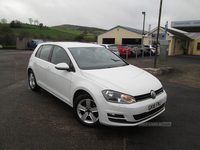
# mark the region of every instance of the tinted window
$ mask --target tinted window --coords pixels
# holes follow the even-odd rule
[[[113,45],[110,45],[109,48],[112,49],[118,49],[117,46]]]
[[[70,60],[66,52],[63,48],[57,46],[56,45],[52,54],[51,62],[55,64],[56,64],[64,62],[68,64],[69,66],[70,64]]]
[[[39,57],[42,47],[41,45],[37,52],[35,56],[38,57]]]
[[[127,46],[122,45],[121,47],[123,48],[127,48]]]
[[[50,52],[52,47],[51,45],[44,45],[43,47],[42,45],[41,53],[40,51],[39,58],[40,58],[47,61],[49,57]]]

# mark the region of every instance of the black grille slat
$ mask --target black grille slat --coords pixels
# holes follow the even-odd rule
[[[107,113],[108,117],[119,118],[124,118],[124,115],[117,114],[113,114],[113,115],[108,113],[108,115]]]
[[[162,110],[164,107],[165,103],[163,104],[159,107],[151,111],[140,114],[136,115],[134,115],[132,116],[136,119],[134,120],[146,119],[146,117],[149,117],[155,113]]]
[[[108,118],[111,122],[122,123],[132,124],[133,123],[138,123],[153,116],[154,115],[155,115],[160,112],[164,109],[165,104],[164,104],[159,107],[149,112],[137,115],[133,115],[133,117],[134,117],[136,121],[132,122],[126,121],[125,119],[121,118]]]
[[[151,97],[150,93],[146,94],[137,96],[134,96],[134,97],[136,100],[137,101],[149,98]]]
[[[163,92],[163,88],[161,88],[155,91],[156,95],[157,95]]]
[[[140,101],[150,98],[151,98],[151,94],[149,93],[145,94],[136,96],[133,97],[135,98],[137,102]],[[156,95],[161,94],[163,92],[163,88],[161,88],[155,91]]]

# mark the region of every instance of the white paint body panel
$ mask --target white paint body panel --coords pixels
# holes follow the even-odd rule
[[[64,70],[56,70],[55,65],[49,62],[41,60],[35,57],[35,54],[38,48],[36,48],[31,57],[29,61],[28,69],[32,69],[35,74],[38,85],[68,104],[73,108],[73,99],[74,95],[77,90],[83,90],[90,94],[94,100],[97,106],[99,114],[99,119],[100,123],[107,125],[116,126],[134,126],[149,120],[153,118],[162,113],[165,109],[154,115],[148,118],[135,123],[134,124],[135,119],[134,119],[133,115],[141,114],[148,111],[148,106],[153,104],[157,102],[166,103],[167,95],[165,91],[164,91],[154,99],[150,98],[149,99],[131,104],[125,104],[113,103],[106,101],[101,91],[108,89],[120,92],[134,96],[142,95],[148,93],[152,90],[156,91],[162,87],[162,85],[158,79],[143,70],[131,65],[113,68],[104,69],[86,70],[81,70],[78,66],[70,53],[66,47],[76,47],[80,46],[89,47],[99,46],[97,45],[69,43],[71,44],[57,43],[46,43],[49,44],[53,44],[58,45],[64,48],[68,54],[73,64],[76,71],[75,72],[71,72]],[[127,122],[128,121],[133,123],[122,123],[112,122],[109,120],[107,115],[108,113],[113,114],[123,114]]]

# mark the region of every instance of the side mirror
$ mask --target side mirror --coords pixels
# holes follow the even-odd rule
[[[71,69],[70,69],[68,64],[64,63],[59,63],[55,65],[55,68],[59,70],[64,70],[71,71]]]

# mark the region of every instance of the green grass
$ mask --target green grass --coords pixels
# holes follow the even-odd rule
[[[35,25],[31,25],[23,24],[22,27],[29,27],[27,28],[13,28],[11,29],[15,32],[14,33],[18,35],[23,29],[23,31],[27,31],[32,35],[38,35],[43,34],[45,36],[50,35],[48,36],[54,37],[60,35],[62,35],[68,37],[75,37],[76,35],[70,33],[57,30],[53,29],[54,28],[50,28],[46,27],[48,28],[43,27],[41,30],[40,27]],[[30,28],[36,28],[34,29],[28,29]]]
[[[84,33],[82,31],[74,30],[65,29],[55,28],[51,27],[51,29],[62,32],[74,35],[76,36],[82,34],[80,33]]]
[[[22,26],[20,26],[25,28],[12,28],[12,29],[16,35],[20,35],[18,34],[22,31],[28,31],[30,34],[30,36],[34,35],[38,35],[38,36],[42,34],[45,38],[48,35],[52,37],[54,37],[59,36],[59,35],[68,37],[72,39],[73,38],[77,36],[78,36],[83,33],[83,31],[79,31],[77,27],[72,27],[69,29],[65,29],[49,27],[43,27],[41,30],[40,27],[36,25],[22,24]],[[100,32],[96,31],[93,33],[88,33],[86,36],[86,38],[91,38],[91,39],[96,37],[96,35]]]
[[[1,49],[16,49],[16,46],[12,46],[2,45],[3,48]]]

